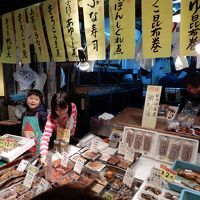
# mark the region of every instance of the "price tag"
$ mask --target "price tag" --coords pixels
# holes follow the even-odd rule
[[[64,129],[59,127],[57,130],[57,135],[56,139],[58,140],[62,140],[69,143],[70,139],[70,131],[71,133],[70,129]]]
[[[128,144],[125,142],[121,142],[123,141],[119,142],[118,150],[118,154],[125,155],[125,152],[128,147]]]
[[[48,181],[47,181],[43,178],[42,178],[39,184],[38,188],[36,192],[37,195],[45,191],[49,188],[49,184],[50,185]]]
[[[80,174],[84,165],[84,160],[82,158],[78,158],[76,162],[74,167],[74,171],[79,174]]]
[[[35,177],[39,170],[37,167],[30,165],[28,167],[28,171],[26,175],[24,180],[23,185],[29,188],[31,188],[32,183]]]
[[[27,160],[22,159],[20,163],[17,168],[18,171],[23,172],[24,172],[25,169],[29,163]]]
[[[61,165],[66,168],[68,164],[69,158],[69,156],[67,152],[63,152],[61,160]]]
[[[109,193],[110,192],[105,192],[103,196],[103,199],[108,200],[113,200],[113,194]]]
[[[127,147],[126,151],[125,149],[125,154],[124,158],[125,160],[133,162],[135,153],[134,149],[130,147]]]
[[[160,167],[160,174],[161,178],[162,178],[168,182],[174,182],[175,178],[177,174],[177,172],[172,170],[165,166],[166,165],[161,164]]]
[[[4,139],[2,140],[0,140],[0,147],[4,149],[10,150],[13,149],[13,148],[16,144],[17,143],[12,141],[8,141]]]
[[[96,139],[93,139],[92,142],[90,149],[92,151],[96,153],[98,152],[98,148],[100,144],[100,141]]]
[[[131,188],[134,178],[134,174],[133,169],[129,168],[127,168],[125,175],[123,179],[123,183],[126,185],[130,188]]]

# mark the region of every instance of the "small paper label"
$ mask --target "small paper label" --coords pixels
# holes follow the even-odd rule
[[[32,184],[33,181],[35,177],[39,170],[37,167],[30,165],[28,167],[28,171],[26,175],[24,180],[23,185],[29,188],[31,188]]]
[[[134,156],[135,152],[133,148],[129,147],[127,147],[126,151],[125,149],[125,154],[124,158],[125,160],[133,162],[134,158]]]
[[[57,135],[56,139],[58,140],[62,140],[66,142],[69,142],[70,140],[70,131],[71,133],[70,129],[64,129],[59,127],[57,130]]]
[[[78,158],[78,159],[75,164],[74,169],[74,170],[76,173],[80,174],[84,165],[84,160],[82,158]]]
[[[176,178],[177,172],[172,170],[165,166],[166,165],[161,164],[160,167],[160,174],[161,178],[162,178],[168,182],[174,182],[175,178]]]
[[[100,144],[100,141],[95,139],[93,139],[92,142],[90,149],[92,151],[96,153],[98,152],[98,148]]]
[[[128,144],[124,142],[121,141],[119,144],[118,149],[118,154],[125,155],[125,152],[128,147]]]
[[[24,172],[24,171],[29,163],[27,160],[22,159],[20,163],[17,168],[18,171],[23,172]]]
[[[131,188],[134,178],[134,174],[133,169],[129,168],[127,168],[125,175],[123,179],[123,183],[126,185],[130,188]]]
[[[68,153],[64,152],[63,152],[61,161],[61,165],[66,168],[68,164],[69,158],[69,157]]]
[[[39,184],[38,188],[36,192],[37,195],[45,191],[49,188],[49,184],[50,185],[48,181],[47,181],[43,178],[42,178]]]
[[[113,200],[113,194],[109,193],[110,192],[105,192],[103,196],[103,199],[108,200]]]

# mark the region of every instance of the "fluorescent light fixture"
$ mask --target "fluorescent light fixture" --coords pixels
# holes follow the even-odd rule
[[[86,61],[85,48],[84,50],[81,46],[79,49],[78,47],[78,53],[79,61],[80,61],[78,65],[76,66],[82,71],[86,71],[90,68],[90,64]]]
[[[77,67],[82,71],[86,71],[90,68],[90,64],[89,63],[85,61],[86,62],[79,62],[78,66]]]
[[[198,42],[197,43],[195,47],[196,52],[199,54],[200,54],[200,41]]]
[[[179,14],[175,15],[174,15],[172,19],[172,22],[180,23],[181,21],[181,15]]]

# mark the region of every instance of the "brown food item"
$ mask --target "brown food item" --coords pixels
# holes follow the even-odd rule
[[[133,131],[134,130],[128,130],[127,132],[126,143],[128,143],[128,146],[131,147],[132,146],[135,134]]]
[[[198,190],[196,191],[200,191],[200,185],[196,185],[192,187],[194,188],[192,189]]]
[[[177,159],[179,155],[180,147],[181,147],[179,142],[175,143],[172,143],[171,146],[168,157],[168,159],[172,161],[177,160]]]
[[[166,198],[170,200],[178,200],[179,199],[179,195],[172,194],[168,192],[166,192],[164,196]]]
[[[191,160],[193,149],[193,145],[191,144],[184,144],[182,150],[181,155],[181,159],[188,162]]]
[[[119,177],[115,177],[111,184],[112,184],[112,187],[118,190],[119,190],[123,183],[122,180],[123,179]]]
[[[158,154],[161,156],[166,156],[168,151],[169,143],[169,139],[166,137],[162,137],[160,140],[159,149],[158,150]]]
[[[155,187],[147,185],[146,187],[145,185],[145,190],[148,191],[152,192],[152,193],[157,195],[161,194],[162,191],[159,189]]]
[[[143,139],[143,135],[137,134],[136,134],[134,143],[133,148],[137,150],[140,150],[142,146]]]
[[[156,198],[153,196],[149,194],[145,193],[141,193],[141,197],[146,200],[157,200],[159,198]]]
[[[116,156],[112,156],[112,157],[108,159],[107,163],[112,165],[116,165],[120,160],[120,157],[115,155]]]
[[[184,169],[179,169],[178,171],[177,169],[177,174],[186,178],[190,180],[194,180],[195,182],[195,180],[200,178],[200,173],[192,170]]]
[[[149,152],[150,152],[152,143],[153,136],[149,134],[145,134],[144,138],[143,149],[144,151]]]
[[[113,177],[114,173],[113,171],[109,170],[107,171],[106,171],[104,176],[105,176],[108,181]]]

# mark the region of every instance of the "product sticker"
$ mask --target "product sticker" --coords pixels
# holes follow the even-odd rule
[[[25,169],[29,163],[27,160],[22,159],[17,168],[18,171],[23,172],[24,172]]]
[[[69,142],[70,140],[70,131],[71,133],[70,129],[64,129],[60,127],[58,127],[57,131],[57,135],[56,140],[64,140],[62,141]]]
[[[24,180],[23,185],[29,188],[31,188],[33,181],[36,175],[39,171],[39,168],[35,167],[36,166],[29,165],[28,168],[28,170]]]
[[[175,178],[176,178],[177,172],[172,170],[165,166],[166,165],[161,164],[160,167],[160,174],[161,178],[162,178],[168,182],[174,182]]]
[[[66,168],[68,164],[69,158],[69,154],[67,152],[63,152],[61,161],[61,165]]]
[[[127,147],[126,151],[125,149],[125,154],[124,158],[125,160],[133,162],[135,153],[134,149],[130,147]]]
[[[105,192],[103,196],[103,199],[106,200],[113,200],[114,199],[113,194],[109,193],[110,192]]]
[[[130,188],[131,188],[134,178],[134,174],[133,169],[129,168],[127,168],[125,175],[123,179],[123,183],[126,185]]]
[[[76,162],[74,167],[74,171],[79,174],[80,174],[84,165],[84,161],[85,162],[82,158],[78,158]]]
[[[125,152],[128,147],[128,144],[125,142],[121,142],[123,141],[119,142],[118,150],[118,154],[125,155]]]
[[[43,178],[42,178],[39,184],[38,188],[36,192],[37,195],[45,191],[49,188],[50,185],[48,181],[47,181]]]
[[[114,129],[114,131],[113,129],[109,137],[109,140],[113,141],[118,142],[120,141],[122,137],[120,136],[124,133],[120,130],[118,130]]]
[[[96,153],[98,152],[98,148],[100,144],[100,141],[96,139],[93,139],[92,142],[90,149],[92,151]]]

